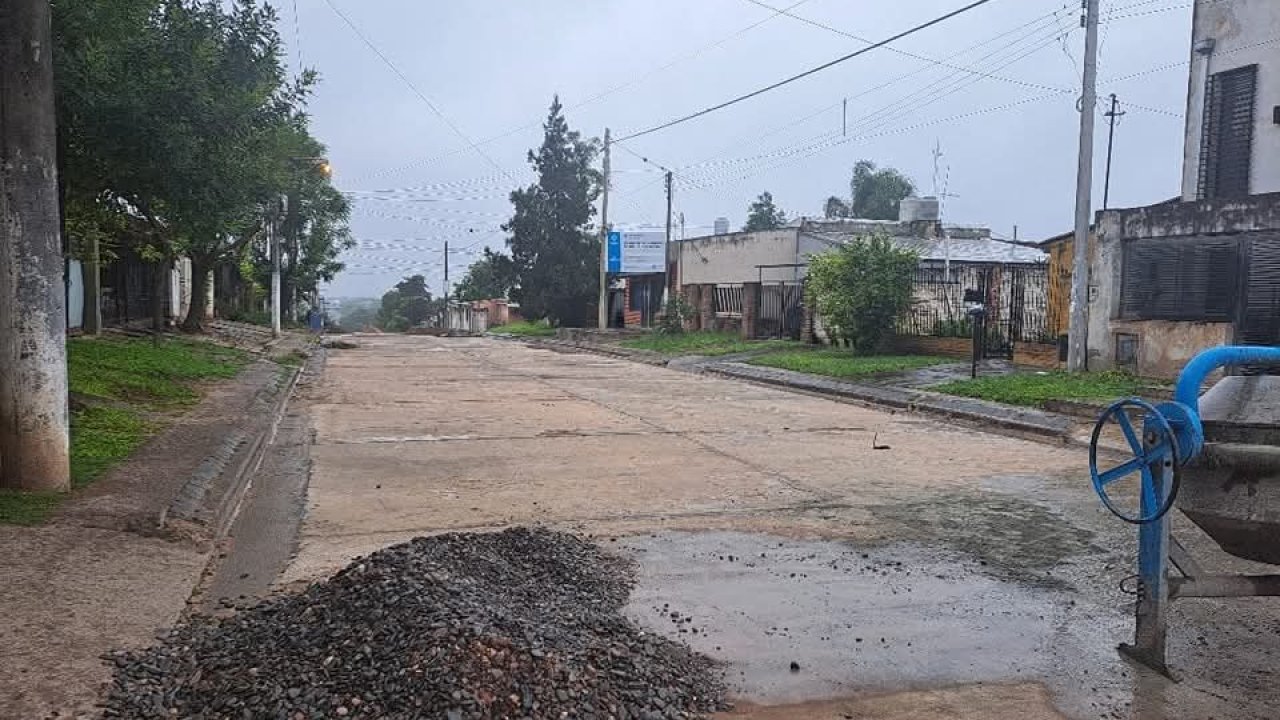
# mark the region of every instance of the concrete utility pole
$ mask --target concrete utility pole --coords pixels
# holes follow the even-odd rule
[[[448,312],[449,290],[449,245],[448,240],[444,240],[444,287],[443,292],[446,317]]]
[[[1092,209],[1093,154],[1095,119],[1099,0],[1086,0],[1086,36],[1084,57],[1083,90],[1080,107],[1080,127],[1072,282],[1070,296],[1070,312],[1067,367],[1069,372],[1082,372],[1087,369],[1088,299],[1089,270],[1088,249]]]
[[[23,490],[66,491],[70,486],[66,344],[67,323],[58,193],[50,5],[49,0],[1,0],[0,5],[0,487]]]
[[[604,329],[608,327],[608,267],[607,263],[609,226],[608,221],[608,204],[610,180],[610,162],[611,134],[610,129],[606,127],[604,136],[603,155],[603,179],[601,217],[601,239],[599,277],[598,310],[598,329]]]
[[[1117,111],[1118,101],[1116,93],[1111,93],[1110,98],[1110,110],[1106,115],[1109,119],[1109,128],[1104,187],[1103,209],[1109,209],[1109,193],[1110,187],[1114,138],[1117,119],[1127,113],[1121,111]]]
[[[667,170],[665,177],[666,197],[667,203],[665,229],[665,264],[664,271],[667,275],[667,281],[666,285],[668,294],[674,286],[678,293],[679,288],[674,285],[679,279],[671,277],[672,229],[673,177],[672,171]],[[669,293],[667,299],[670,299]]]
[[[272,265],[271,288],[271,328],[273,337],[281,337],[281,257],[280,238],[276,226],[278,215],[273,209],[269,213],[267,228],[269,246]],[[287,204],[287,199],[282,198],[282,202]]]

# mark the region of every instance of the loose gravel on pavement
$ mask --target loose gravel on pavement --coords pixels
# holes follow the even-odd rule
[[[721,675],[712,661],[679,644],[643,631],[620,614],[632,587],[631,563],[579,537],[543,529],[516,528],[493,534],[457,533],[419,538],[358,559],[329,579],[296,594],[270,599],[227,618],[198,618],[173,630],[151,650],[115,653],[115,679],[102,711],[106,718],[212,718],[308,720],[319,718],[594,718],[639,719],[694,718],[724,708]]]

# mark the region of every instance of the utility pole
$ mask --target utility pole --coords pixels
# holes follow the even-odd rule
[[[1070,373],[1082,372],[1087,369],[1088,299],[1089,268],[1088,253],[1092,206],[1093,154],[1095,119],[1099,0],[1085,0],[1085,18],[1086,36],[1084,57],[1083,90],[1080,107],[1080,128],[1072,279],[1070,297],[1070,311],[1067,366]]]
[[[678,277],[673,277],[671,272],[672,236],[673,171],[667,170],[665,177],[666,197],[667,203],[665,229],[665,264],[664,271],[667,275],[667,281],[668,299],[670,299],[670,293],[673,287],[677,293],[680,289],[674,284],[678,281]]]
[[[277,213],[273,207],[269,212],[267,228],[269,246],[272,265],[271,288],[271,324],[272,336],[276,338],[281,337],[281,251],[279,234],[276,227]],[[282,202],[287,204],[287,199],[282,198]]]
[[[19,490],[66,491],[70,487],[66,342],[67,324],[57,171],[50,0],[4,0],[0,12],[0,487]]]
[[[1111,93],[1110,98],[1110,110],[1105,114],[1109,119],[1109,129],[1104,188],[1103,209],[1109,209],[1109,195],[1111,176],[1114,136],[1117,119],[1127,113],[1117,111],[1118,102],[1116,93]]]
[[[608,309],[607,264],[609,227],[608,220],[608,204],[610,181],[610,162],[611,134],[610,129],[606,127],[604,136],[603,155],[603,179],[601,217],[601,238],[599,276],[598,311],[598,329],[604,329],[608,327],[609,313]]]
[[[447,239],[444,242],[444,288],[443,292],[446,315],[448,311],[449,291],[450,287],[449,282],[449,243]]]
[[[842,136],[847,136],[847,115],[848,99],[844,98],[842,102]]]

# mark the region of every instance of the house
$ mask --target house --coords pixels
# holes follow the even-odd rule
[[[916,197],[905,203],[898,221],[854,219],[800,220],[777,230],[717,234],[678,242],[676,275],[685,297],[698,309],[698,328],[740,329],[751,337],[799,337],[814,330],[820,340],[823,336],[820,318],[805,320],[801,286],[807,274],[809,257],[858,238],[882,233],[898,246],[916,252],[920,259],[913,310],[900,326],[900,332],[916,335],[944,334],[965,339],[955,346],[968,353],[971,341],[962,299],[966,288],[983,292],[993,313],[992,330],[999,329],[1001,353],[1011,354],[1013,341],[1042,341],[1041,319],[1045,305],[1043,281],[1045,253],[1037,248],[995,239],[986,227],[943,224],[938,221],[936,199]]]
[[[1096,243],[1090,250],[1088,361],[1090,369],[1122,368],[1145,376],[1174,377],[1186,362],[1204,348],[1224,343],[1280,345],[1280,52],[1275,45],[1280,23],[1280,4],[1269,0],[1225,0],[1195,4],[1180,198],[1147,207],[1101,211],[1096,220]]]

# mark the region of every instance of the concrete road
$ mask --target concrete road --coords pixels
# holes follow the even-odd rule
[[[1280,611],[1261,602],[1186,602],[1176,607],[1170,657],[1183,682],[1173,684],[1121,662],[1113,648],[1131,632],[1131,600],[1117,586],[1131,571],[1135,534],[1101,510],[1086,481],[1086,453],[768,388],[586,354],[565,354],[503,341],[395,336],[356,336],[356,349],[331,351],[324,381],[307,390],[315,436],[307,508],[298,553],[281,582],[318,578],[360,555],[421,534],[538,523],[587,532],[639,560],[639,582],[630,611],[637,620],[724,661],[744,718],[919,718],[1274,717],[1280,704],[1275,658],[1280,649]],[[1193,545],[1211,565],[1243,568],[1198,539]],[[695,621],[671,623],[669,608]]]

